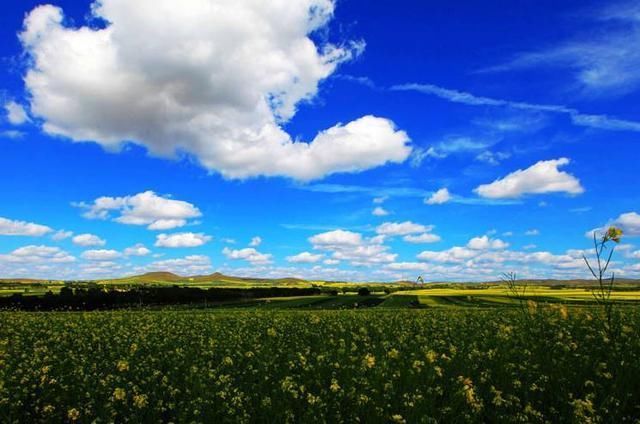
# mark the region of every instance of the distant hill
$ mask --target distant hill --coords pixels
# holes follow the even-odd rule
[[[39,279],[21,278],[0,278],[0,284],[5,284],[9,283],[18,284],[28,284],[55,283],[62,282],[59,280],[43,280]]]
[[[150,272],[138,276],[132,277],[138,280],[143,281],[179,281],[184,278],[174,273],[168,272]]]
[[[149,272],[143,274],[111,279],[101,279],[92,281],[107,285],[158,284],[197,285],[201,287],[210,286],[235,286],[246,287],[267,285],[274,286],[310,286],[314,284],[329,284],[336,286],[354,284],[375,284],[379,282],[323,281],[301,279],[292,277],[278,278],[263,278],[230,276],[217,272],[205,275],[183,276],[170,272]],[[519,281],[534,286],[592,286],[598,283],[592,279],[576,279],[570,280],[540,279],[526,280]],[[62,284],[61,280],[53,280],[22,278],[0,279],[0,284],[22,284],[26,285],[33,284]],[[474,285],[487,285],[504,284],[499,280],[481,282],[463,282],[427,281],[419,286],[425,287],[443,285],[449,285],[453,286],[469,284]],[[615,282],[616,286],[633,285],[640,285],[640,279],[634,279],[616,278]],[[416,283],[410,281],[398,281],[379,284],[391,284],[399,286],[412,286]]]
[[[197,283],[243,284],[241,285],[254,284],[289,285],[312,284],[308,281],[303,279],[293,278],[282,278],[278,279],[264,278],[239,277],[226,275],[219,272],[205,275],[182,276],[169,272],[151,272],[143,274],[114,279],[97,280],[102,283],[113,284],[122,283],[127,284],[160,283],[185,283],[183,284]]]

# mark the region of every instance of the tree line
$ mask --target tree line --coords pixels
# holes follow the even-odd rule
[[[277,287],[255,288],[214,288],[204,289],[189,287],[171,286],[173,287],[138,287],[125,290],[105,290],[101,288],[75,289],[64,287],[56,294],[49,292],[41,296],[24,296],[18,293],[7,297],[0,297],[0,309],[15,309],[31,311],[115,309],[141,306],[184,305],[205,305],[233,301],[239,301],[263,298],[295,296],[312,296],[324,293],[320,288],[299,288]]]

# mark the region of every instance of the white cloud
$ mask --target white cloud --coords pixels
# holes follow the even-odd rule
[[[153,262],[143,267],[136,268],[136,272],[143,272],[158,271],[171,272],[176,274],[185,276],[208,273],[212,270],[211,261],[209,257],[202,255],[190,255],[183,258],[171,259]]]
[[[314,254],[306,251],[293,256],[289,256],[285,259],[289,262],[296,263],[315,263],[320,261],[325,256],[321,254]]]
[[[499,239],[491,239],[485,235],[483,236],[473,238],[467,243],[467,247],[474,250],[500,249],[504,249],[509,246],[509,244]]]
[[[423,272],[429,270],[429,264],[422,262],[396,262],[385,265],[387,269],[401,271],[414,271]]]
[[[41,263],[45,264],[50,263],[57,263],[55,264],[75,262],[76,258],[57,247],[38,245],[40,246],[30,245],[16,249],[8,254],[0,254],[0,262],[13,263],[19,263],[32,264]]]
[[[0,217],[0,235],[15,236],[43,236],[53,231],[50,227],[43,225],[22,221],[13,220],[6,218]]]
[[[461,91],[449,89],[430,84],[420,84],[411,83],[393,86],[391,89],[401,91],[414,91],[435,96],[451,102],[475,106],[484,106],[507,107],[519,110],[543,112],[548,113],[569,115],[574,125],[607,130],[629,131],[640,132],[640,122],[617,119],[606,115],[596,115],[583,113],[575,109],[560,105],[536,104],[484,97]]]
[[[336,265],[340,263],[340,261],[335,259],[325,259],[323,262],[323,264],[328,265]]]
[[[16,130],[4,130],[0,131],[0,138],[6,138],[10,139],[15,140],[23,138],[26,134],[25,132]]]
[[[443,204],[447,202],[453,198],[447,188],[442,188],[437,191],[430,197],[427,199],[425,199],[425,203],[430,205],[434,205]]]
[[[615,226],[620,228],[623,232],[623,237],[633,237],[640,236],[640,214],[633,212],[627,212],[620,215],[615,219],[610,221],[604,226],[595,228],[586,232],[584,236],[593,241],[594,233],[595,233],[596,238],[600,238],[610,226]]]
[[[222,252],[227,258],[234,260],[244,260],[251,263],[252,265],[267,264],[272,263],[272,255],[259,252],[254,248],[248,248],[240,249],[236,250],[225,247]]]
[[[373,198],[372,202],[375,204],[383,204],[388,198],[388,196],[379,196],[381,197],[377,197]]]
[[[410,166],[414,168],[420,167],[425,160],[429,158],[440,159],[447,157],[447,154],[442,153],[438,151],[432,146],[428,147],[430,148],[416,147],[414,148],[410,157]]]
[[[29,119],[28,115],[23,106],[13,101],[9,101],[4,105],[7,116],[9,122],[14,125],[20,125],[30,120]]]
[[[201,246],[210,241],[213,237],[200,233],[185,232],[181,233],[165,234],[164,233],[157,235],[155,245],[156,247],[175,248],[196,247]]]
[[[640,4],[636,1],[612,1],[604,8],[595,13],[595,21],[602,26],[583,36],[574,36],[571,41],[566,41],[547,49],[520,53],[506,63],[484,69],[483,72],[499,72],[535,68],[564,68],[572,71],[579,88],[593,93],[610,95],[630,92],[640,85],[640,76],[637,71],[640,66],[640,52],[636,47],[640,42]]]
[[[100,246],[104,246],[106,243],[106,241],[95,235],[87,233],[74,236],[72,240],[74,244],[85,247]]]
[[[105,261],[97,260],[89,263],[81,264],[80,268],[82,271],[83,275],[89,275],[105,277],[113,276],[117,276],[116,273],[122,272],[122,265],[112,261]]]
[[[410,243],[434,243],[440,241],[441,237],[435,234],[431,233],[424,233],[417,235],[407,235],[403,237],[403,240]]]
[[[380,235],[366,239],[359,233],[342,230],[335,230],[311,236],[309,240],[312,244],[314,249],[325,251],[332,252],[332,259],[340,261],[347,261],[356,266],[360,266],[390,262],[394,261],[398,255],[388,252],[388,247],[383,244],[385,236]]]
[[[309,241],[315,246],[320,246],[326,248],[330,248],[346,246],[357,246],[362,244],[362,237],[360,233],[342,230],[335,230],[315,235],[309,238]]]
[[[101,197],[89,204],[82,202],[73,205],[87,210],[82,216],[91,219],[110,219],[110,213],[116,211],[120,214],[113,220],[119,223],[133,225],[146,225],[149,230],[166,230],[181,227],[187,224],[189,219],[196,218],[202,215],[199,209],[189,202],[162,197],[151,191],[146,191],[132,196],[116,197]]]
[[[92,15],[108,24],[103,29],[66,27],[62,9],[50,5],[37,7],[26,17],[20,39],[32,62],[24,79],[31,98],[31,112],[44,120],[43,128],[47,133],[69,137],[75,141],[94,141],[111,150],[119,149],[123,141],[129,140],[147,147],[154,155],[169,156],[187,153],[196,157],[203,166],[231,178],[281,175],[303,180],[315,179],[337,172],[355,172],[393,162],[403,162],[411,152],[407,135],[386,118],[367,116],[323,130],[309,143],[295,141],[281,126],[295,115],[298,103],[310,101],[317,93],[319,83],[333,73],[337,66],[354,58],[364,50],[364,43],[345,41],[337,45],[312,40],[308,34],[325,27],[333,16],[334,4],[332,0],[298,0],[286,2],[222,1],[190,1],[176,8],[174,0],[102,0],[93,4]]]
[[[569,164],[569,159],[564,158],[554,160],[540,161],[525,170],[520,169],[507,175],[506,177],[496,180],[489,184],[480,185],[473,191],[483,197],[492,199],[513,198],[517,198],[527,194],[540,194],[545,193],[560,192],[572,194],[579,194],[585,192],[579,180],[572,175],[557,169],[561,166]]]
[[[537,229],[530,229],[525,232],[525,235],[530,236],[536,236],[540,234],[540,231]]]
[[[139,243],[135,245],[127,248],[125,248],[123,252],[125,256],[146,256],[152,252],[142,244],[140,243]]]
[[[498,278],[496,270],[513,268],[518,269],[521,277],[539,278],[543,276],[559,278],[587,278],[587,272],[581,257],[584,250],[569,250],[563,254],[554,254],[546,251],[528,252],[507,250],[504,242],[492,243],[492,240],[479,237],[469,242],[472,248],[456,246],[442,251],[423,251],[416,257],[425,262],[425,266],[411,263],[395,265],[397,269],[423,270],[432,274],[437,274],[446,280],[457,279],[473,280]],[[526,249],[532,249],[536,246],[527,246]]]
[[[613,224],[619,227],[624,231],[624,235],[631,236],[640,236],[640,214],[633,212],[627,212],[629,213],[624,213],[614,220]]]
[[[438,159],[442,159],[446,158],[452,154],[458,154],[473,153],[491,147],[498,140],[482,140],[464,136],[450,136],[433,146],[426,148],[414,148],[411,158],[411,166],[416,167],[420,166],[424,160],[429,158]]]
[[[385,216],[389,215],[389,212],[385,209],[383,207],[377,206],[379,207],[375,207],[372,211],[372,215],[377,216]]]
[[[640,215],[636,212],[628,212],[621,214],[608,225],[614,225],[622,230],[623,234],[623,238],[625,236],[635,237],[640,236]],[[601,232],[605,228],[597,228],[597,229],[587,232],[587,237],[592,238],[593,236],[593,231]]]
[[[88,250],[82,253],[81,256],[84,260],[85,259],[92,261],[111,261],[119,258],[123,255],[121,253],[114,250],[98,249],[100,250]]]
[[[380,225],[376,228],[376,232],[381,235],[390,236],[400,236],[412,234],[430,232],[433,228],[433,226],[425,226],[421,224],[414,223],[410,221],[406,221],[402,222],[386,222]]]
[[[59,241],[64,240],[69,238],[73,236],[73,232],[71,231],[60,230],[51,236],[52,240]]]
[[[252,238],[249,244],[250,247],[258,247],[262,242],[262,238],[258,236],[256,236]]]
[[[496,166],[500,164],[504,160],[510,158],[511,154],[507,152],[494,152],[487,150],[477,155],[475,159],[482,162],[485,162],[491,165]]]
[[[424,251],[418,254],[417,258],[421,260],[437,262],[450,263],[463,262],[477,256],[479,251],[463,247],[455,246],[449,249],[441,251]]]

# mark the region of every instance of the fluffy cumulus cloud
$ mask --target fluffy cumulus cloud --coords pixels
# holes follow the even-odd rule
[[[640,236],[640,214],[633,212],[627,212],[629,213],[624,213],[614,220],[613,224],[621,228],[626,235],[631,236]]]
[[[389,215],[389,212],[387,210],[380,206],[376,207],[372,210],[372,215],[377,216],[385,216]]]
[[[330,0],[257,1],[247,0],[185,1],[177,8],[173,0],[102,0],[91,5],[92,16],[106,23],[103,28],[66,26],[62,9],[49,5],[37,7],[26,17],[20,39],[24,50],[32,59],[24,79],[31,101],[31,113],[43,120],[43,128],[47,133],[64,136],[76,141],[94,141],[111,150],[119,149],[124,140],[144,145],[152,154],[170,157],[186,153],[195,156],[203,166],[232,178],[243,178],[259,175],[281,175],[303,180],[316,179],[335,172],[355,172],[393,162],[403,162],[411,152],[408,136],[387,119],[370,115],[321,131],[310,143],[294,140],[281,126],[293,117],[299,104],[311,100],[317,93],[319,83],[333,73],[338,65],[354,58],[364,50],[364,42],[343,41],[337,44],[313,41],[308,35],[327,26],[334,13],[334,2]]]
[[[314,235],[308,239],[316,250],[331,252],[331,259],[338,261],[345,261],[350,263],[355,266],[363,266],[383,263],[392,262],[396,259],[397,255],[389,252],[389,248],[383,244],[385,236],[381,235],[369,238],[365,238],[359,233],[343,230],[336,230]]]
[[[185,276],[203,274],[208,273],[212,271],[212,266],[210,258],[204,255],[190,255],[183,258],[167,259],[153,262],[143,267],[137,267],[134,272],[171,272],[176,274]]]
[[[463,262],[472,258],[478,254],[476,250],[464,247],[456,246],[449,249],[440,251],[424,251],[418,254],[418,259],[426,261],[449,263]]]
[[[88,276],[92,276],[96,278],[108,278],[121,277],[123,272],[123,266],[114,261],[106,260],[101,261],[99,260],[95,260],[80,265],[79,270],[75,270],[77,276],[78,271],[83,275]]]
[[[635,237],[640,236],[640,215],[636,212],[627,212],[621,214],[616,218],[609,221],[605,226],[597,227],[585,232],[585,236],[589,239],[593,239],[594,235],[598,238],[602,236],[610,226],[615,226],[621,229],[623,232],[624,237]],[[620,246],[618,246],[618,250],[620,250]]]
[[[42,236],[52,232],[53,231],[50,227],[43,225],[22,221],[13,220],[6,218],[0,217],[0,235],[17,236]]]
[[[569,159],[564,158],[554,160],[540,161],[525,170],[520,169],[508,175],[489,184],[480,185],[474,191],[482,197],[495,199],[508,198],[517,198],[527,194],[537,194],[557,192],[572,194],[580,194],[585,191],[576,177],[558,169],[560,167],[569,164]]]
[[[139,243],[135,245],[124,249],[123,254],[126,256],[146,256],[148,255],[152,252],[142,244]]]
[[[430,196],[429,198],[425,199],[425,203],[430,205],[434,205],[443,204],[447,202],[453,198],[447,188],[441,188]]]
[[[427,232],[428,233],[424,233],[416,235],[407,235],[403,237],[403,240],[410,243],[433,243],[438,242],[442,239],[439,235]]]
[[[467,244],[468,248],[476,250],[497,249],[504,249],[509,246],[509,244],[499,239],[491,239],[486,235],[478,237],[471,238]]]
[[[268,264],[272,262],[272,255],[262,253],[251,247],[242,249],[230,249],[227,247],[225,247],[222,252],[228,259],[237,260],[245,260],[253,265]]]
[[[152,191],[146,191],[135,195],[119,197],[109,197],[105,196],[95,199],[92,203],[80,202],[73,205],[85,209],[84,217],[91,219],[108,219],[114,211],[119,214],[114,219],[118,223],[133,225],[146,225],[149,230],[166,230],[184,226],[192,219],[202,215],[199,209],[191,203],[184,201],[161,196]]]
[[[322,254],[314,254],[306,251],[286,258],[287,261],[293,263],[316,263],[320,261],[325,256]]]
[[[249,244],[250,247],[255,247],[259,246],[262,242],[262,238],[258,236],[256,236],[252,238]]]
[[[421,224],[414,223],[410,221],[406,221],[402,222],[386,222],[380,225],[376,228],[376,232],[381,235],[388,236],[401,236],[411,234],[427,232],[432,230],[434,226],[425,226]]]
[[[432,225],[427,226],[409,221],[405,221],[403,222],[386,222],[378,226],[376,229],[377,234],[381,237],[403,236],[403,240],[410,243],[433,243],[441,240],[440,236],[432,233],[434,226]]]
[[[106,243],[106,241],[95,235],[87,233],[77,235],[72,238],[73,243],[79,246],[87,247],[100,246],[104,246]]]
[[[7,118],[10,123],[14,125],[20,125],[28,121],[29,119],[28,115],[23,106],[19,104],[14,101],[10,101],[5,104],[5,109]]]
[[[0,254],[0,262],[15,264],[29,264],[50,263],[57,264],[74,262],[76,258],[58,247],[38,245],[29,245],[14,250],[7,254]]]
[[[184,233],[164,234],[164,233],[157,235],[155,245],[157,247],[173,248],[196,247],[202,246],[213,238],[202,233],[182,232]]]
[[[50,237],[55,241],[59,241],[67,239],[73,236],[73,231],[59,230],[58,231]]]
[[[588,251],[573,249],[561,254],[557,254],[546,251],[534,251],[530,252],[509,250],[507,244],[497,239],[492,239],[486,236],[472,238],[465,246],[456,246],[440,251],[423,251],[417,255],[418,262],[395,262],[384,265],[384,269],[397,273],[404,278],[415,278],[415,273],[419,272],[432,279],[448,280],[487,281],[499,278],[495,269],[517,269],[520,277],[529,278],[539,278],[543,276],[558,278],[588,278],[588,272],[585,267],[581,256]]]
[[[362,244],[363,240],[362,235],[358,233],[339,229],[337,230],[326,232],[312,236],[309,240],[314,246],[319,246],[331,249],[332,248],[351,246],[358,246]]]
[[[84,259],[91,261],[111,261],[119,258],[123,255],[119,252],[114,250],[98,249],[96,250],[88,250],[82,253],[81,256]]]

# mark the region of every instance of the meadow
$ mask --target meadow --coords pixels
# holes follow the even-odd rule
[[[605,326],[600,308],[529,302],[526,307],[396,309],[392,307],[342,310],[302,310],[289,304],[289,309],[269,309],[269,302],[260,308],[177,309],[82,312],[0,312],[0,414],[3,422],[324,422],[406,423],[481,422],[532,423],[639,422],[640,409],[640,311],[632,306],[618,306],[614,328]]]

